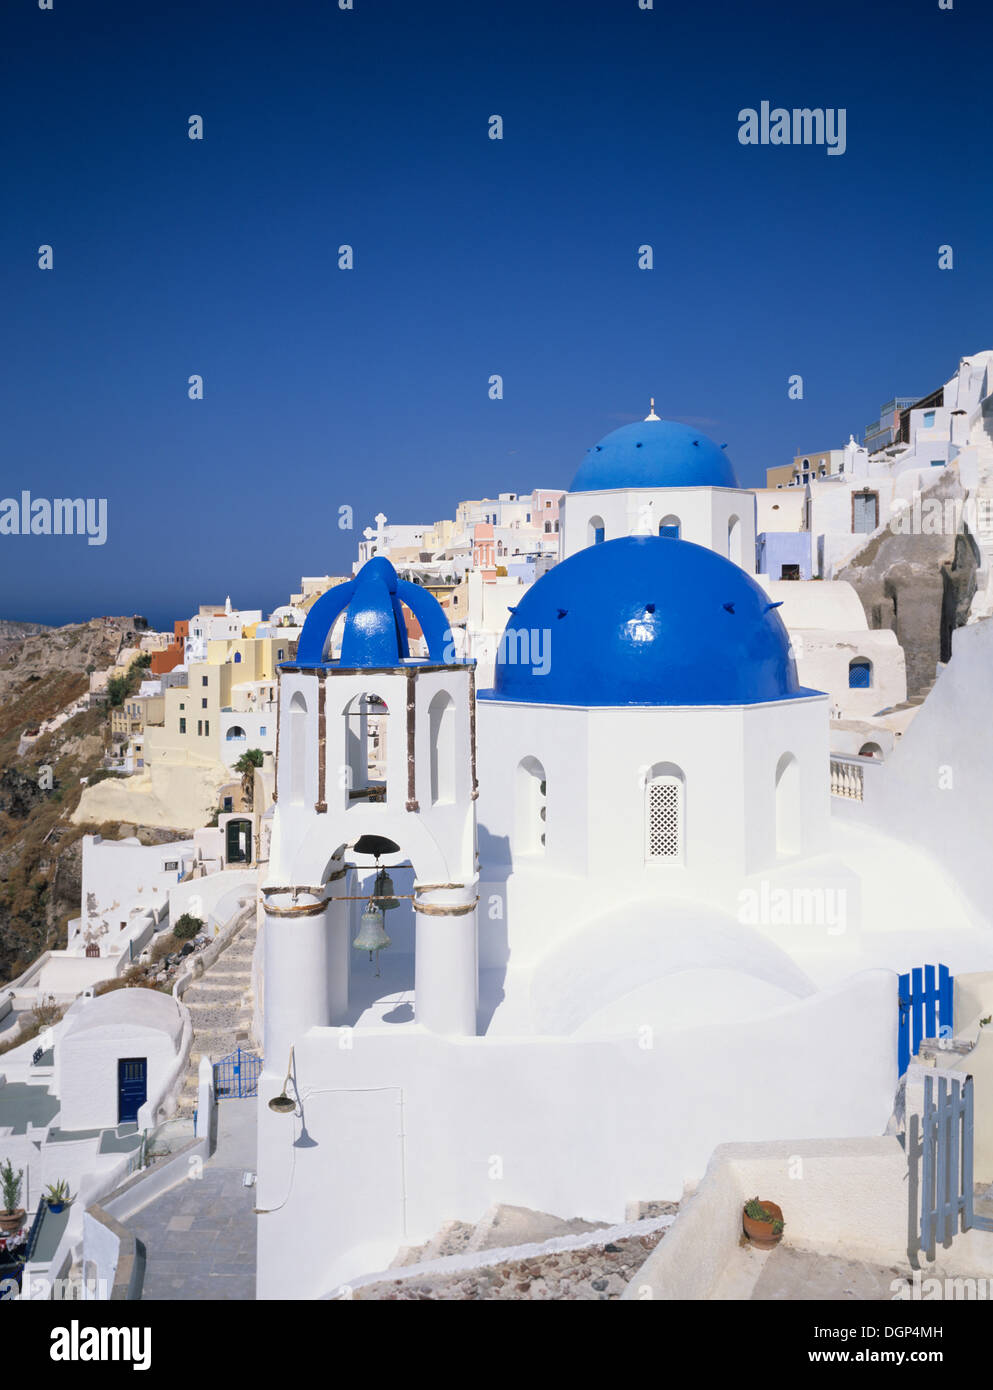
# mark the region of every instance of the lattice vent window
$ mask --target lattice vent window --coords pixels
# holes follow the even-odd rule
[[[679,859],[681,855],[681,830],[682,786],[676,778],[665,778],[651,781],[648,791],[648,843],[647,850],[649,859]]]

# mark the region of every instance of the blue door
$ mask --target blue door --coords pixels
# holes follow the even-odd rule
[[[137,1121],[138,1111],[147,1099],[147,1058],[118,1059],[118,1094],[119,1124],[133,1123]]]

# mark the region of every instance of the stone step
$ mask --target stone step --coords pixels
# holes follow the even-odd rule
[[[478,1228],[479,1222],[475,1225],[457,1220],[445,1222],[438,1233],[423,1247],[419,1257],[421,1261],[433,1260],[463,1253],[469,1248],[470,1243]]]
[[[524,1245],[561,1237],[574,1236],[604,1228],[607,1223],[586,1221],[579,1219],[564,1220],[547,1213],[510,1205],[498,1204],[489,1210],[476,1225],[462,1253],[473,1253],[491,1248]]]

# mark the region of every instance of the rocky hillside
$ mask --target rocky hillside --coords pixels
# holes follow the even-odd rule
[[[0,623],[0,981],[14,978],[45,948],[65,944],[67,920],[78,914],[80,903],[80,840],[90,827],[70,826],[68,819],[81,797],[80,778],[96,773],[103,757],[106,712],[102,709],[84,711],[32,743],[20,758],[17,751],[22,734],[56,715],[88,690],[88,672],[112,665],[121,647],[135,641],[131,620],[99,619],[83,624],[30,632],[31,624]],[[51,766],[55,783],[48,791],[41,786],[41,767]],[[117,826],[101,828],[113,837]]]
[[[924,693],[934,683],[937,663],[950,660],[952,631],[966,622],[976,585],[977,552],[974,540],[962,531],[937,534],[902,534],[885,527],[834,577],[850,582],[859,594],[871,629],[893,629],[905,653],[909,697]],[[966,493],[955,474],[944,472],[940,481],[922,494],[925,501],[961,503]]]

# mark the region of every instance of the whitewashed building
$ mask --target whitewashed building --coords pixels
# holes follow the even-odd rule
[[[600,1220],[622,1220],[629,1202],[678,1195],[721,1141],[881,1133],[896,1087],[897,972],[940,954],[954,971],[991,968],[990,929],[935,861],[886,837],[885,830],[832,819],[828,772],[829,697],[800,683],[776,603],[745,571],[715,550],[656,535],[625,535],[575,552],[531,587],[511,615],[492,690],[476,693],[473,667],[454,660],[445,618],[424,590],[401,582],[381,556],[311,609],[295,661],[282,669],[277,789],[270,863],[262,886],[264,947],[256,985],[266,1031],[258,1135],[259,1297],[318,1297],[388,1265],[398,1246],[428,1239],[447,1219],[475,1220],[496,1201]],[[427,656],[409,657],[403,610],[408,605],[424,632]],[[331,630],[344,614],[340,657],[330,647]]]

